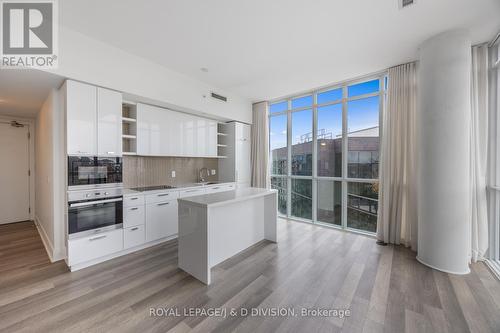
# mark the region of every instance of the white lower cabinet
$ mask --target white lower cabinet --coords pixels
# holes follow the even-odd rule
[[[235,189],[235,185],[233,184],[221,184],[223,185],[219,185],[208,187],[206,189],[206,194],[213,193],[236,190]]]
[[[173,201],[160,202],[146,205],[146,241],[148,242],[175,235],[178,233],[178,229],[177,200],[171,200]]]
[[[178,233],[178,205],[177,198],[187,197],[233,190],[237,187],[235,183],[220,184],[162,192],[155,192],[148,194],[128,194],[123,197],[123,228],[97,234],[91,236],[68,240],[68,264],[72,270],[88,266],[90,261],[111,255],[119,255],[120,251],[124,254],[132,252],[127,250],[142,246],[147,247],[148,243],[169,237],[175,237]]]
[[[123,197],[123,207],[134,207],[142,205],[144,205],[144,195],[140,194],[138,195],[128,195]]]
[[[127,228],[139,225],[144,225],[145,221],[145,210],[144,203],[143,205],[131,207],[124,207],[123,210],[123,228]]]
[[[164,202],[173,200],[177,199],[179,195],[179,191],[166,191],[168,192],[163,192],[159,193],[149,194],[145,196],[145,200],[146,204],[150,204]]]
[[[119,251],[123,250],[123,229],[119,229],[81,238],[68,240],[68,263],[70,266],[74,265],[109,255]]]
[[[189,189],[183,190],[179,192],[179,197],[181,198],[193,196],[201,195],[205,194],[205,188],[201,187],[202,188]]]
[[[133,227],[127,228],[124,229],[123,237],[124,239],[124,249],[126,249],[141,245],[145,243],[145,232],[144,225],[138,225]]]

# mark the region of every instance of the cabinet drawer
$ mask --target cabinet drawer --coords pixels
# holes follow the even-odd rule
[[[179,192],[179,197],[183,198],[184,197],[194,196],[201,195],[205,194],[205,188],[197,188],[195,189],[190,189],[184,190]]]
[[[124,236],[124,249],[126,249],[130,248],[144,244],[145,240],[145,230],[143,225],[139,225],[130,228],[126,228],[123,230]]]
[[[124,207],[123,210],[123,228],[127,228],[138,225],[142,225],[144,224],[145,216],[145,209],[144,205],[140,205],[142,206],[130,207]]]
[[[68,262],[70,266],[81,263],[111,254],[123,250],[123,229],[119,229],[82,238],[76,239],[68,240]]]
[[[209,187],[206,188],[206,193],[214,193],[227,191],[231,191],[235,189],[235,185],[233,184],[223,184],[225,185],[220,185]]]
[[[134,196],[124,196],[123,199],[123,206],[126,207],[134,207],[139,206],[144,204],[144,196],[142,195],[138,195]]]
[[[150,204],[155,203],[168,201],[177,199],[179,196],[179,192],[177,191],[172,191],[168,192],[158,193],[146,195],[146,204]]]

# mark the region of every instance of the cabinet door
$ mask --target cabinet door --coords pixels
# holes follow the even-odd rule
[[[91,260],[111,254],[123,250],[123,230],[121,229],[110,231],[82,238],[74,239],[70,239],[68,242],[68,262],[70,266],[73,265]]]
[[[206,127],[207,122],[205,119],[197,117],[193,117],[195,118],[196,128],[196,137],[195,156],[206,156],[207,144],[207,138],[206,134],[207,130],[207,125]]]
[[[219,185],[207,187],[206,188],[206,192],[207,194],[214,193],[229,191],[231,191],[235,190],[235,185],[233,184],[223,184]]]
[[[217,157],[217,151],[218,153],[217,145],[218,141],[217,132],[217,122],[212,120],[208,120],[207,142],[207,153],[206,151],[207,156],[213,157]]]
[[[250,139],[250,125],[239,123],[237,123],[235,130],[235,172],[236,182],[241,183],[250,183],[251,179],[251,165],[250,156],[251,152]]]
[[[137,145],[137,155],[150,155],[150,118],[148,114],[148,107],[145,105],[137,103],[137,124],[136,122],[137,129],[137,139],[136,137]]]
[[[158,203],[147,205],[146,212],[146,241],[148,242],[171,236],[176,235],[178,231],[177,201],[171,201]]]
[[[97,121],[98,137],[97,135],[98,153],[99,156],[122,156],[122,119],[122,97],[121,93],[101,88],[97,88]]]
[[[168,120],[166,132],[166,135],[168,135],[167,140],[164,144],[167,150],[163,152],[164,155],[173,156],[184,156],[184,146],[182,138],[182,126],[185,115],[181,113],[168,110],[163,110]]]
[[[144,244],[145,240],[145,232],[143,224],[129,228],[127,228],[123,229],[123,233],[124,239],[123,241],[124,245],[124,249],[126,249],[130,248]]]
[[[67,128],[67,153],[70,155],[88,155],[93,156],[97,155],[97,89],[93,86],[69,80],[66,83],[66,106]]]
[[[183,125],[182,135],[183,149],[183,155],[192,157],[196,155],[195,149],[196,147],[196,121],[194,117],[190,116],[185,116],[182,121]]]
[[[196,189],[191,189],[183,190],[179,192],[179,197],[182,198],[193,196],[202,195],[206,193],[205,188],[194,188]]]
[[[158,142],[160,140],[159,135],[159,128],[158,123],[156,123],[154,107],[147,105],[141,104],[137,104],[137,154],[139,155],[152,156],[157,151],[153,151],[154,142]],[[156,145],[154,149],[158,148]]]
[[[123,210],[123,228],[127,228],[139,225],[144,225],[145,219],[145,210],[144,205],[138,205],[140,206],[130,207],[124,207]]]

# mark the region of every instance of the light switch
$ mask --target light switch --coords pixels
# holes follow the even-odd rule
[[[176,173],[175,170],[171,172],[171,177],[174,178],[176,177]]]
[[[214,169],[211,170],[211,175],[216,175],[216,170]]]

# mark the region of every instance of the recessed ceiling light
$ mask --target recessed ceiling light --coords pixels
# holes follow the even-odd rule
[[[208,68],[204,67],[203,67],[199,69],[203,72],[208,72]]]

